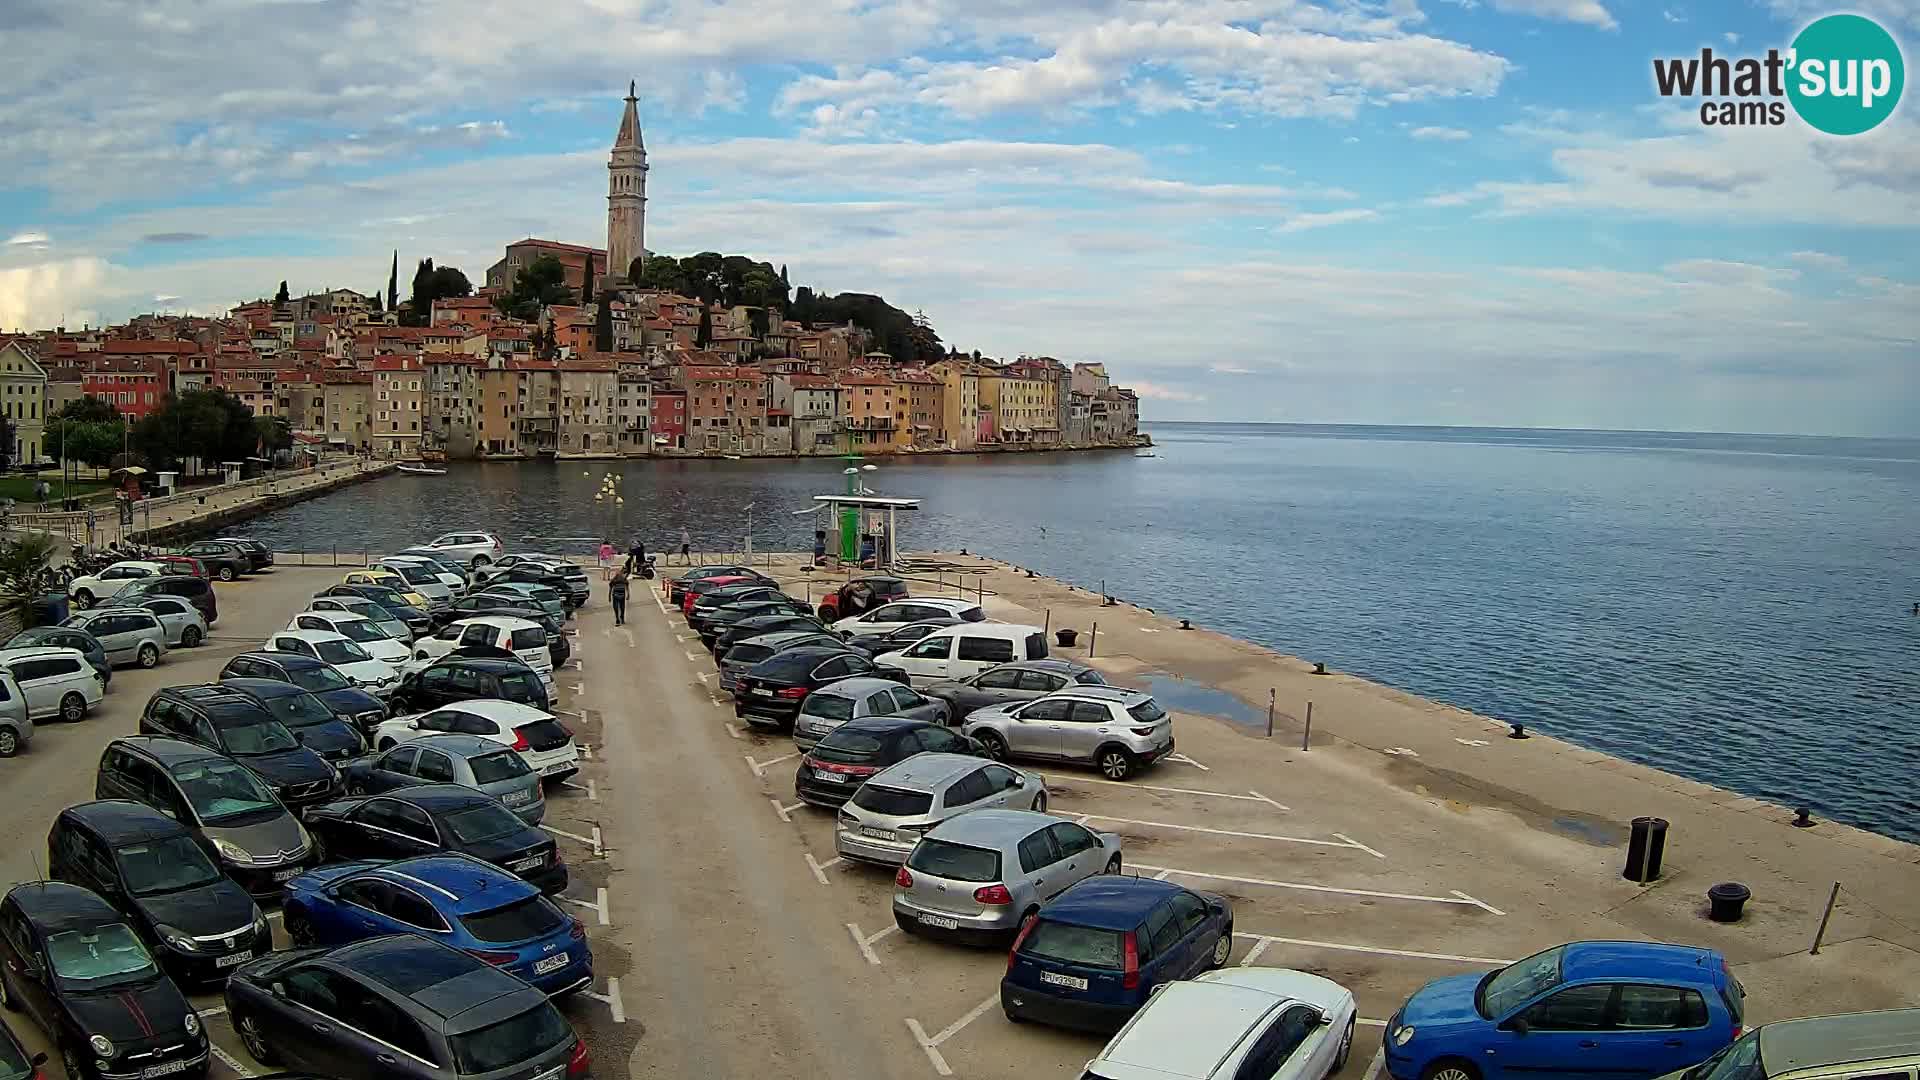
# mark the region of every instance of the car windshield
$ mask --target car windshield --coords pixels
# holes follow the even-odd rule
[[[1075,925],[1043,918],[1037,922],[1020,951],[1027,956],[1104,969],[1121,969],[1124,949],[1121,932]]]
[[[303,728],[334,720],[334,715],[320,700],[308,693],[288,693],[264,700],[264,704],[277,720],[289,728]]]
[[[300,744],[285,726],[276,720],[219,726],[222,739],[229,753],[240,756],[250,756],[276,753],[296,748]]]
[[[546,935],[567,924],[569,920],[548,899],[535,895],[506,905],[459,917],[461,924],[478,940],[495,943],[510,943],[524,941]]]
[[[11,1039],[0,1039],[0,1080],[22,1080],[36,1073],[37,1069],[24,1055]]]
[[[118,923],[91,929],[62,931],[49,936],[46,943],[48,960],[55,975],[62,980],[77,984],[82,989],[93,989],[108,985],[141,980],[157,973],[150,955],[135,934],[124,924]]]
[[[346,688],[351,685],[346,678],[330,667],[316,667],[312,668],[292,668],[287,671],[288,681],[308,691],[320,692]]]
[[[852,718],[855,705],[853,699],[833,694],[824,694],[815,692],[806,698],[801,710],[801,714],[839,721],[845,721]]]
[[[1760,1034],[1756,1029],[1683,1074],[1685,1080],[1766,1080],[1766,1071],[1761,1059]]]
[[[1127,712],[1133,719],[1142,723],[1154,723],[1166,717],[1166,713],[1154,700],[1150,699],[1129,708]]]
[[[333,624],[333,630],[355,643],[388,640],[388,635],[382,631],[372,622],[360,620],[342,620]]]
[[[322,641],[313,643],[319,659],[334,664],[359,662],[371,659],[370,654],[352,641]]]
[[[997,851],[926,837],[918,843],[910,854],[906,866],[933,876],[968,882],[997,882],[1001,876],[1001,858]]]
[[[986,615],[980,607],[974,606],[959,612],[959,617],[963,622],[976,623],[986,621]]]
[[[438,582],[437,574],[426,567],[413,564],[397,564],[390,568],[401,575],[407,582],[415,584],[434,584]]]
[[[1529,1000],[1558,984],[1562,980],[1561,967],[1564,950],[1563,946],[1548,950],[1498,970],[1487,977],[1476,990],[1475,1005],[1482,1016],[1489,1019],[1501,1018]]]
[[[517,672],[499,676],[504,696],[509,700],[524,703],[533,703],[543,700],[544,694],[538,676],[528,672]]]
[[[193,763],[175,768],[171,773],[198,817],[207,824],[218,824],[250,814],[279,808],[276,800],[260,779],[249,769],[233,761]]]
[[[468,760],[476,784],[485,785],[528,775],[532,771],[516,751],[504,750],[499,752],[484,754]]]
[[[552,1004],[544,1001],[529,1011],[472,1032],[454,1036],[449,1040],[458,1070],[462,1074],[487,1073],[506,1069],[544,1054],[576,1037],[573,1030]]]
[[[448,814],[442,819],[456,840],[464,844],[476,843],[508,835],[526,828],[520,819],[496,803],[486,802]]]
[[[126,886],[134,896],[149,896],[203,886],[219,881],[222,876],[195,841],[186,834],[117,848],[115,852]]]
[[[932,808],[932,794],[878,786],[872,783],[862,784],[851,799],[855,806],[879,814],[893,816],[914,816],[927,814]]]

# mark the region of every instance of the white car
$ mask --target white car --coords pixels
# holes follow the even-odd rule
[[[988,622],[983,610],[976,601],[950,598],[909,598],[883,604],[860,615],[839,619],[830,628],[843,636],[884,634],[922,620],[942,618],[957,618],[965,622]]]
[[[169,647],[193,648],[205,641],[209,632],[208,625],[200,611],[187,601],[178,597],[149,595],[133,600],[134,605],[153,612],[165,630]]]
[[[430,550],[453,557],[477,567],[489,564],[504,554],[504,546],[496,535],[475,529],[447,533],[422,546]]]
[[[419,670],[461,648],[485,648],[507,652],[535,671],[550,689],[553,683],[553,666],[546,633],[540,625],[527,620],[505,616],[478,616],[453,622],[433,635],[416,640],[411,647],[411,654],[402,667],[403,674]]]
[[[397,744],[432,734],[451,732],[478,736],[514,749],[531,769],[544,779],[563,778],[578,771],[578,751],[571,732],[548,712],[524,704],[494,699],[473,699],[451,704],[430,712],[390,719],[377,726],[371,739],[376,749],[383,752]]]
[[[466,578],[452,572],[445,566],[433,559],[424,556],[401,554],[388,555],[380,561],[380,565],[401,563],[419,566],[434,574],[436,580],[453,592],[462,591],[466,584]]]
[[[370,600],[355,596],[334,596],[322,595],[310,599],[308,610],[315,612],[342,612],[360,615],[371,620],[390,637],[405,643],[411,642],[414,635],[405,622],[392,617],[392,613]]]
[[[545,569],[567,561],[564,557],[550,554],[517,552],[512,554],[503,556],[484,569],[476,568],[472,579],[476,585],[482,585],[496,578],[516,566],[529,566],[541,569]]]
[[[160,563],[134,560],[114,563],[95,575],[76,577],[68,586],[68,595],[75,607],[83,609],[92,607],[102,601],[112,597],[133,581],[162,576],[172,572]]]
[[[310,630],[341,635],[358,645],[374,659],[398,668],[410,658],[408,643],[395,639],[376,622],[362,615],[342,611],[308,610],[296,614],[285,629],[290,631]]]
[[[13,678],[26,702],[29,717],[36,721],[57,718],[69,722],[78,722],[105,699],[105,676],[92,667],[85,654],[73,649],[54,647],[22,647],[0,650],[0,663]]]
[[[391,665],[375,659],[357,644],[340,633],[302,629],[280,631],[268,637],[263,646],[268,651],[292,652],[318,659],[330,665],[355,685],[383,699],[389,697],[398,686],[400,678],[398,671]]]
[[[1323,1080],[1344,1067],[1353,1047],[1356,1007],[1352,993],[1329,979],[1285,968],[1233,967],[1204,973],[1192,980],[1166,983],[1152,991],[1145,1005],[1111,1040],[1097,1057],[1086,1063],[1084,1075],[1112,1080],[1225,1080],[1253,1076],[1275,1080]]]
[[[372,568],[399,575],[406,581],[408,588],[421,594],[432,604],[438,605],[447,603],[454,595],[454,589],[443,580],[441,572],[429,563],[406,560],[383,559]]]

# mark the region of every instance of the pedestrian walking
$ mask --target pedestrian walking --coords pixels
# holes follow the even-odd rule
[[[615,550],[609,538],[603,540],[598,550],[598,564],[603,573],[607,572],[615,554]]]
[[[826,553],[826,530],[816,530],[813,549],[814,565],[819,567],[825,563]]]
[[[690,550],[690,535],[687,529],[683,526],[681,533],[681,538],[680,553],[684,564],[691,565]]]
[[[616,571],[609,583],[608,590],[609,598],[613,607],[615,627],[624,625],[629,586],[629,577],[624,567]]]

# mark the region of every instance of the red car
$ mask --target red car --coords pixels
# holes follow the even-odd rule
[[[823,596],[816,610],[822,623],[830,624],[837,619],[858,615],[883,604],[907,598],[909,594],[907,583],[898,577],[872,575],[852,579],[833,592]]]
[[[694,604],[699,596],[728,585],[753,582],[758,579],[742,575],[705,578],[686,583],[681,604],[683,616],[691,613]]]
[[[152,557],[150,561],[166,565],[168,573],[197,577],[204,580],[209,576],[202,562],[198,559],[190,556],[171,554],[160,554]]]

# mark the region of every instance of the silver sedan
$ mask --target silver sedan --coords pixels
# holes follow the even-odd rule
[[[943,753],[921,753],[893,765],[865,781],[839,812],[835,840],[837,853],[849,859],[893,865],[903,862],[923,835],[942,822],[964,813],[988,809],[1028,809],[1044,812],[1048,798],[1043,777],[973,756]]]
[[[943,821],[917,842],[898,874],[892,905],[896,922],[903,931],[916,935],[998,943],[1049,900],[1089,875],[1119,873],[1122,865],[1120,836],[1093,832],[1070,821],[1026,810],[978,810]]]

